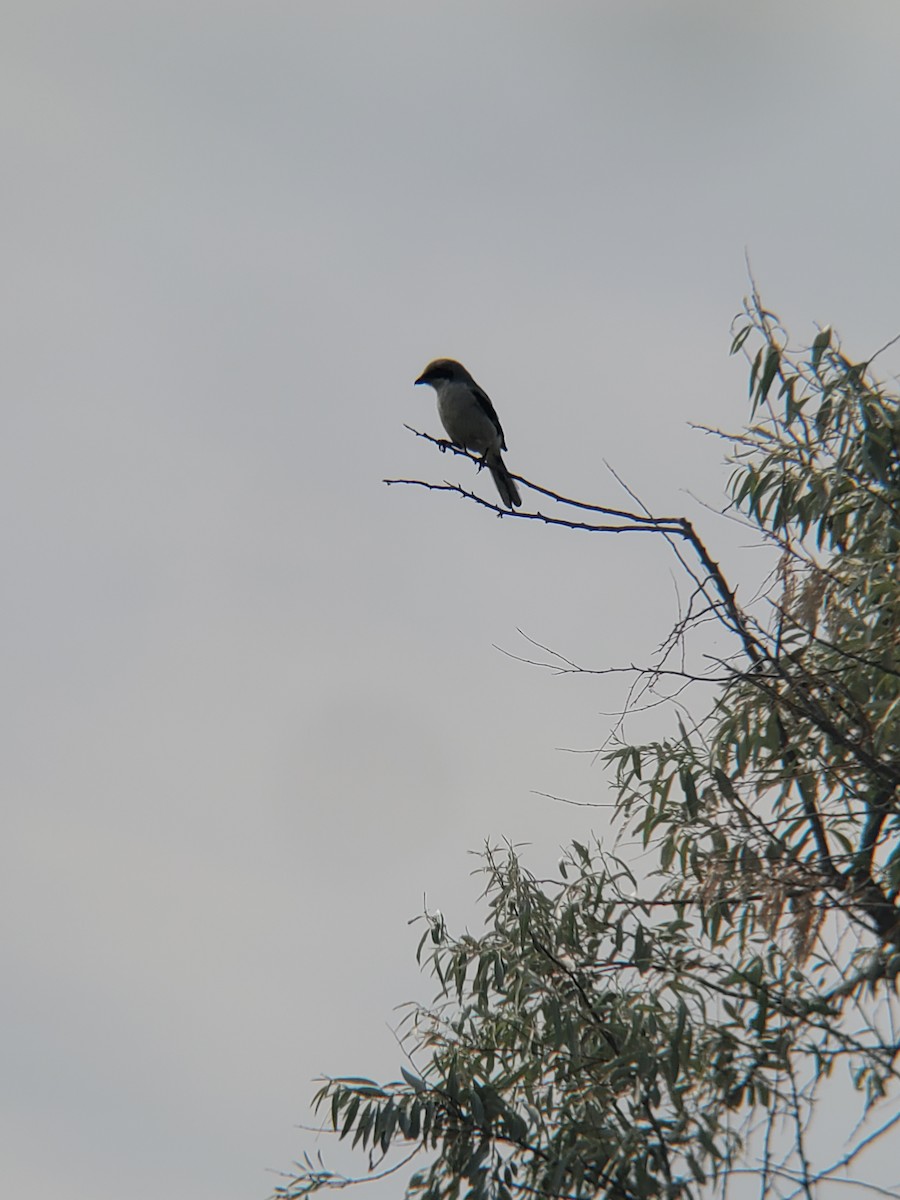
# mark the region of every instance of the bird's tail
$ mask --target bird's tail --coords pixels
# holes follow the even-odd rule
[[[486,457],[486,463],[494,481],[503,504],[510,508],[521,506],[521,499],[515,482],[510,475],[498,450],[497,452]]]

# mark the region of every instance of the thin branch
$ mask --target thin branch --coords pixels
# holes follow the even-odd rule
[[[510,476],[528,489],[556,501],[565,506],[631,521],[641,519],[635,514],[627,511],[596,505],[566,497],[552,490],[532,482],[519,475]],[[482,456],[442,439],[437,439],[406,424],[403,426],[415,435],[435,445],[443,452],[449,451],[458,456],[467,458],[480,468],[482,464]],[[680,518],[653,518],[647,513],[647,517],[655,524],[680,524]],[[406,480],[402,481],[385,480],[384,483],[397,482],[415,482]]]
[[[306,1174],[291,1176],[286,1172],[275,1172],[279,1177],[289,1179],[290,1183],[286,1186],[276,1188],[274,1195],[280,1200],[296,1200],[300,1197],[309,1195],[323,1187],[336,1190],[376,1181],[391,1176],[409,1164],[421,1151],[422,1147],[417,1144],[412,1151],[392,1167],[360,1177],[353,1177],[336,1174],[326,1170],[318,1171],[311,1165]]]
[[[420,487],[430,490],[455,493],[478,504],[499,516],[511,519],[538,521],[545,524],[596,533],[615,533],[630,532],[659,533],[657,526],[635,518],[635,522],[618,525],[603,525],[578,522],[546,515],[542,513],[517,510],[511,510],[486,500],[462,487],[445,481],[443,484],[433,484],[421,480],[392,478],[382,480],[387,485],[403,485]],[[611,512],[616,516],[615,510],[605,510],[585,505],[576,505],[591,511]],[[516,480],[525,483],[519,476],[512,476]]]
[[[869,357],[866,363],[866,367],[868,368],[874,360],[878,356],[895,344],[900,340],[900,333],[899,333],[890,339]]]
[[[761,643],[752,633],[746,618],[737,604],[734,592],[728,585],[719,565],[712,557],[689,520],[683,517],[655,517],[643,514],[593,505],[567,497],[519,476],[512,477],[523,486],[566,506],[615,518],[620,524],[588,524],[545,515],[539,512],[513,511],[487,501],[460,486],[446,482],[439,485],[420,480],[402,479],[384,479],[386,485],[398,484],[423,487],[429,490],[454,492],[499,515],[521,520],[536,520],[545,524],[598,533],[647,532],[664,535],[673,534],[681,537],[690,543],[716,592],[729,625],[738,635],[752,665],[767,657]],[[414,435],[476,462],[481,462],[476,455],[406,426]]]

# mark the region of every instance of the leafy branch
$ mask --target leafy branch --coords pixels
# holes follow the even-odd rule
[[[900,404],[864,363],[848,359],[830,328],[818,331],[809,346],[791,350],[785,330],[753,293],[736,322],[731,352],[747,356],[751,414],[747,429],[724,437],[732,465],[728,509],[772,548],[778,566],[744,605],[697,527],[685,517],[656,517],[630,492],[632,510],[591,504],[515,476],[536,507],[509,512],[455,483],[393,478],[384,482],[455,494],[504,518],[594,534],[655,534],[671,546],[690,586],[672,629],[647,665],[597,669],[629,677],[628,699],[604,749],[621,847],[636,838],[641,870],[592,838],[571,842],[551,880],[531,876],[513,846],[486,847],[483,856],[485,928],[453,936],[442,918],[426,916],[418,954],[437,982],[434,1003],[409,1007],[400,1036],[411,1063],[425,1063],[388,1084],[353,1078],[325,1079],[314,1101],[335,1136],[369,1153],[373,1178],[393,1153],[424,1161],[407,1183],[407,1196],[427,1200],[508,1200],[520,1194],[550,1200],[695,1200],[738,1174],[753,1174],[764,1199],[788,1194],[812,1200],[897,1123],[892,1116],[863,1138],[850,1129],[844,1157],[817,1163],[810,1129],[834,1074],[847,1071],[864,1115],[898,1095],[900,916]],[[633,745],[623,735],[622,717],[640,706],[669,705],[668,732],[654,741]],[[277,1195],[286,1200],[350,1183],[307,1158]],[[531,640],[541,666],[562,673],[585,672],[575,659]],[[728,635],[726,648],[710,655],[702,636],[710,622]],[[689,711],[684,690],[697,682],[709,702],[698,716]],[[414,430],[446,452],[478,458]]]

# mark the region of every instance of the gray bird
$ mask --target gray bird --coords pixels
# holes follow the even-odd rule
[[[415,383],[428,385],[435,389],[440,419],[451,442],[460,447],[481,455],[493,478],[503,504],[510,508],[521,506],[521,500],[516,484],[509,474],[500,453],[507,449],[502,428],[490,399],[459,361],[442,358],[430,362]]]

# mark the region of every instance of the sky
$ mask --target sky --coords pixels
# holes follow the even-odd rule
[[[800,346],[831,322],[858,358],[900,333],[899,7],[891,0],[757,2],[345,2],[341,0],[8,0],[0,40],[2,187],[0,538],[4,834],[0,851],[0,1174],[5,1195],[63,1192],[69,1200],[263,1200],[302,1152],[330,1146],[299,1130],[321,1073],[398,1077],[397,1005],[434,991],[415,966],[416,914],[439,906],[454,930],[478,921],[475,852],[488,840],[519,843],[530,866],[551,867],[570,838],[610,834],[605,812],[556,803],[540,793],[606,805],[609,782],[591,750],[605,742],[622,698],[619,681],[556,675],[525,663],[533,639],[593,667],[646,661],[678,613],[674,561],[649,539],[595,538],[494,516],[450,495],[383,484],[385,477],[460,482],[491,499],[489,476],[413,437],[403,424],[440,435],[433,393],[412,383],[431,357],[459,357],[491,396],[506,430],[509,469],[564,494],[621,508],[626,499],[606,462],[659,514],[689,514],[720,559],[750,587],[759,567],[738,529],[715,515],[727,474],[721,444],[690,425],[738,428],[746,415],[746,364],[728,357],[730,323],[749,288],[748,267]]]

